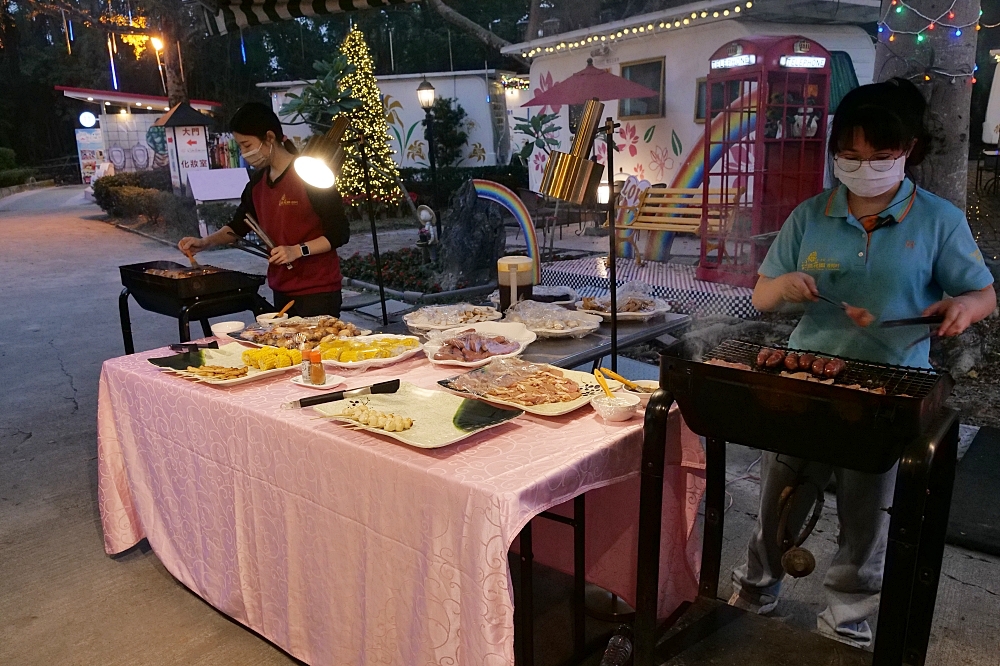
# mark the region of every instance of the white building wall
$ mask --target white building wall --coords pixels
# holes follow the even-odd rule
[[[870,83],[873,77],[875,50],[871,38],[859,27],[771,23],[729,20],[716,22],[609,43],[610,53],[604,57],[585,49],[537,57],[531,65],[531,88],[523,92],[516,104],[508,97],[508,115],[524,117],[544,112],[559,112],[559,150],[568,151],[572,137],[568,130],[568,106],[556,108],[518,107],[536,94],[585,67],[587,58],[592,57],[594,66],[609,69],[613,74],[621,75],[621,63],[664,57],[664,117],[655,119],[624,119],[617,142],[622,148],[615,156],[615,170],[640,176],[654,183],[670,183],[692,149],[701,151],[705,125],[694,121],[697,79],[708,75],[710,56],[721,46],[737,38],[772,35],[776,36],[801,35],[814,41],[830,51],[845,51],[850,55],[860,83]],[[536,148],[529,159],[529,175],[531,188],[537,190],[544,167],[543,155]],[[528,140],[525,135],[515,132],[512,136],[512,150],[517,151]],[[604,116],[617,117],[618,101],[607,101]]]
[[[487,72],[434,73],[425,76],[435,88],[437,97],[455,98],[467,113],[466,126],[468,138],[463,157],[457,166],[484,166],[497,164],[497,147],[495,143]],[[386,105],[391,149],[398,165],[402,167],[428,167],[427,145],[422,124],[425,114],[418,104],[416,90],[424,78],[423,74],[379,76],[378,83]],[[304,83],[286,88],[275,88],[270,91],[272,107],[276,114],[287,99],[287,92],[300,94]],[[286,136],[297,142],[307,141],[311,132],[306,124],[289,125],[283,125]]]

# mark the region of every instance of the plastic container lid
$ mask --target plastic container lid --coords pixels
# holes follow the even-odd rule
[[[534,262],[532,258],[524,256],[505,256],[497,260],[498,272],[504,273],[508,273],[514,270],[519,273],[533,272]]]

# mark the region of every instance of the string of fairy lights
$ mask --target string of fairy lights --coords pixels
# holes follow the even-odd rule
[[[948,8],[936,16],[926,14],[904,0],[892,0],[879,20],[877,29],[880,40],[889,45],[897,42],[904,36],[914,38],[917,44],[923,44],[931,34],[946,33],[955,39],[961,38],[964,33],[970,29],[995,28],[1000,24],[981,24],[982,10],[978,12],[973,20],[963,20],[958,17],[955,10],[958,0],[953,0]],[[939,75],[954,80],[969,77],[969,84],[975,84],[978,66],[974,65],[970,71],[948,71],[932,66],[928,66],[908,78],[914,79],[921,78],[925,81],[931,81],[933,75]],[[919,29],[903,29],[891,26],[889,20],[907,21],[911,24],[920,25]]]
[[[610,44],[634,37],[683,28],[708,21],[736,17],[754,7],[753,0],[748,0],[728,7],[691,12],[690,15],[678,16],[672,19],[649,22],[627,26],[620,26],[603,33],[597,33],[572,41],[564,41],[551,46],[540,46],[521,52],[522,57],[530,58],[544,54],[548,54],[598,46],[603,43]]]

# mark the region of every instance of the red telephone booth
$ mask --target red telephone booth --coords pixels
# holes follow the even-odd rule
[[[707,126],[705,132],[701,256],[697,274],[699,279],[753,288],[759,266],[786,218],[801,201],[822,191],[826,155],[827,119],[831,58],[829,52],[814,42],[799,36],[742,38],[724,45],[711,57],[706,92]]]

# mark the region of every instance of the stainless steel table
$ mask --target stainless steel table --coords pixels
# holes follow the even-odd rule
[[[539,338],[526,349],[521,358],[532,362],[545,363],[564,368],[573,368],[584,364],[596,362],[610,354],[611,348],[610,324],[605,321],[597,331],[582,338],[565,338],[561,339]],[[678,330],[686,325],[691,319],[688,315],[669,313],[645,322],[618,322],[618,347],[620,351],[636,345],[651,341],[661,336]]]
[[[589,363],[594,363],[610,354],[611,346],[610,324],[604,321],[598,330],[582,338],[539,338],[526,349],[521,358],[532,362],[545,363],[564,368],[572,368]],[[619,350],[647,342],[683,328],[690,320],[689,315],[668,313],[662,316],[643,322],[618,322],[618,346]],[[377,328],[379,333],[407,334],[408,330],[404,322],[393,322],[387,326]]]

